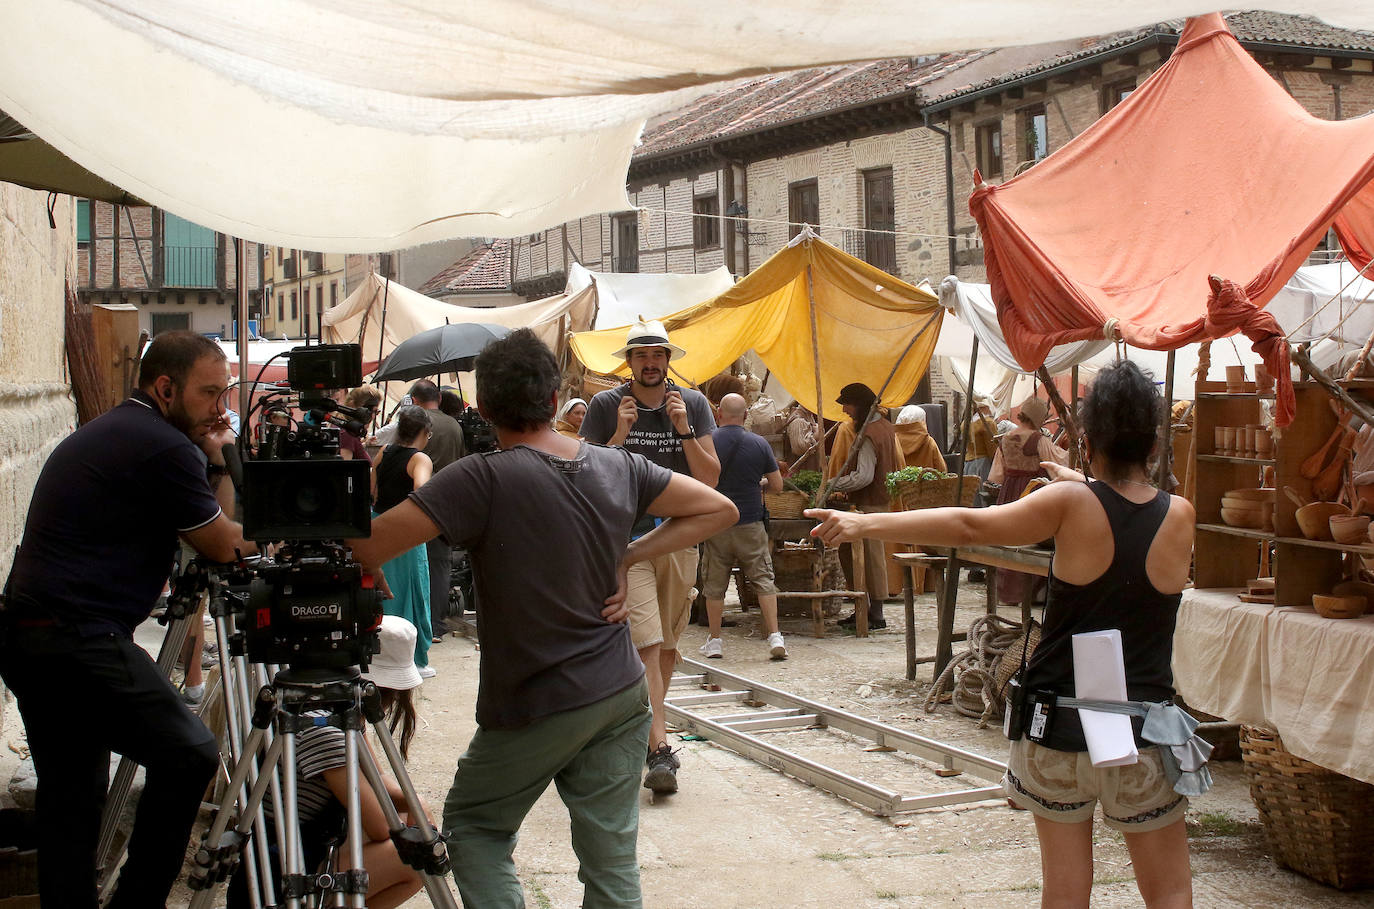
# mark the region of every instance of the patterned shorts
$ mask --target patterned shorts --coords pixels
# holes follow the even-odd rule
[[[1092,818],[1095,804],[1100,800],[1105,823],[1125,833],[1143,833],[1164,828],[1183,817],[1188,805],[1187,798],[1175,793],[1164,771],[1158,747],[1141,748],[1138,763],[1119,767],[1094,768],[1087,752],[1065,752],[1043,747],[1025,739],[1011,742],[1007,773],[1003,779],[1004,792],[1013,803],[1040,817],[1063,823],[1078,823]]]

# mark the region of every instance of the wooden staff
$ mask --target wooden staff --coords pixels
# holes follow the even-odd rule
[[[1045,387],[1048,397],[1058,413],[1063,427],[1069,438],[1069,449],[1076,451],[1079,443],[1079,433],[1074,416],[1060,394],[1046,368],[1042,365],[1035,373]]]
[[[1291,361],[1296,364],[1304,375],[1313,380],[1351,411],[1368,424],[1374,425],[1374,410],[1356,400],[1315,366],[1305,351],[1299,348],[1290,348]]]
[[[1162,430],[1161,435],[1162,443],[1157,473],[1158,486],[1163,489],[1169,477],[1172,451],[1172,403],[1176,357],[1175,349],[1167,351],[1164,401],[1165,405],[1162,416]]]
[[[806,270],[806,284],[808,296],[810,328],[813,357],[813,371],[816,395],[816,408],[814,413],[816,421],[816,430],[815,435],[818,440],[824,440],[822,415],[823,401],[816,307],[814,291],[812,265],[808,263]],[[819,459],[820,463],[821,483],[820,490],[824,493],[828,484],[828,461],[824,446],[821,447]],[[823,495],[817,502],[823,506],[824,500]]]

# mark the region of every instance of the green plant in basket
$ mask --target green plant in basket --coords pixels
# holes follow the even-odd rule
[[[811,470],[799,470],[790,479],[793,485],[798,489],[813,497],[819,489],[821,484],[821,475],[819,471]]]
[[[956,474],[925,467],[907,467],[900,470],[889,473],[886,478],[886,487],[890,496],[898,496],[901,483],[917,483],[928,480],[942,480],[956,477]]]

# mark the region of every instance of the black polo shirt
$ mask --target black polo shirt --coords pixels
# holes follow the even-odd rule
[[[9,594],[16,612],[37,611],[74,625],[81,634],[127,633],[147,618],[171,570],[180,533],[195,530],[214,521],[221,509],[207,481],[205,456],[187,436],[167,422],[151,399],[138,390],[127,400],[62,440],[44,465],[31,500],[23,538],[10,578]]]

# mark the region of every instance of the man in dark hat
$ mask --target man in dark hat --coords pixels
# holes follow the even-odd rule
[[[857,451],[840,453],[840,439],[836,440],[836,453],[842,461],[831,455],[836,477],[830,488],[831,492],[843,493],[861,512],[888,511],[889,496],[885,485],[888,473],[901,469],[904,463],[893,424],[884,417],[877,406],[877,395],[863,383],[851,383],[843,388],[836,400],[851,420]],[[861,579],[869,598],[868,627],[878,629],[887,627],[882,608],[888,586],[884,547],[881,541],[864,539],[865,578]],[[841,620],[842,625],[856,625],[855,615]]]

